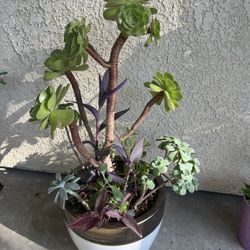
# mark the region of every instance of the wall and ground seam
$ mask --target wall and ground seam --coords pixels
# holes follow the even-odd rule
[[[136,119],[150,95],[143,85],[145,81],[151,80],[157,70],[172,72],[182,87],[184,98],[181,103],[181,109],[166,115],[162,107],[154,107],[146,124],[141,127],[140,132],[152,142],[151,157],[158,153],[153,141],[163,135],[173,135],[181,138],[190,143],[196,150],[197,155],[201,162],[200,189],[230,193],[238,193],[243,182],[250,181],[250,40],[250,2],[246,0],[188,0],[153,0],[152,2],[159,10],[159,18],[162,24],[162,39],[158,45],[144,48],[145,38],[130,38],[121,55],[120,64],[120,79],[128,78],[128,84],[120,95],[118,109],[130,107],[132,111],[122,118],[117,125],[117,133],[120,133]],[[28,112],[38,91],[48,85],[42,79],[44,70],[43,61],[52,50],[62,45],[64,26],[70,19],[85,17],[92,25],[90,36],[91,42],[107,59],[111,45],[118,33],[114,23],[107,22],[102,18],[103,0],[74,0],[64,1],[60,0],[8,1],[0,0],[0,25],[1,29],[0,44],[0,69],[6,69],[9,73],[6,79],[8,85],[0,87],[0,165],[4,167],[18,167],[46,171],[64,171],[78,165],[68,147],[64,131],[58,132],[54,142],[49,137],[49,131],[38,132],[37,127],[28,123]],[[93,60],[89,59],[90,69],[82,74],[77,74],[85,101],[92,104],[96,104],[97,78],[97,73],[103,73],[103,69],[97,65]],[[67,83],[66,79],[63,77],[54,81],[55,85],[59,83]],[[72,92],[67,95],[67,100],[73,100]]]

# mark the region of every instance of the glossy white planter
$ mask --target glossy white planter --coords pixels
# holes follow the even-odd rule
[[[160,229],[162,222],[162,220],[159,225],[148,235],[144,238],[132,243],[123,245],[116,246],[104,245],[97,244],[84,239],[77,234],[67,226],[68,231],[73,241],[79,250],[149,250],[153,243]]]
[[[65,213],[66,225],[70,235],[73,241],[79,250],[149,250],[151,246],[159,231],[162,222],[164,211],[166,196],[166,188],[161,188],[158,192],[156,199],[152,207],[142,214],[135,218],[142,232],[143,238],[139,238],[132,230],[125,226],[120,222],[108,222],[105,226],[100,228],[94,227],[84,232],[82,229],[72,229],[68,227],[74,221],[82,215],[80,214],[72,214],[67,208]]]

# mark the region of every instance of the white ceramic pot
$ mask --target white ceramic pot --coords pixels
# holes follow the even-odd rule
[[[94,227],[86,231],[79,229],[72,229],[67,226],[75,221],[80,215],[72,214],[66,210],[66,225],[68,229],[70,235],[73,241],[79,250],[149,250],[151,246],[159,231],[162,221],[164,212],[165,198],[166,200],[165,192],[165,188],[161,188],[158,192],[157,198],[151,208],[141,215],[136,218],[137,223],[140,227],[142,232],[143,238],[139,238],[133,231],[126,227],[120,222],[110,222],[105,226],[100,228]]]
[[[88,241],[81,237],[68,227],[67,228],[70,235],[74,243],[77,247],[80,250],[149,250],[153,243],[160,229],[162,221],[160,224],[148,235],[146,237],[135,242],[123,245],[109,246],[111,245],[103,245]]]

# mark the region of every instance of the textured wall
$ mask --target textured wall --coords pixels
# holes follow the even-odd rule
[[[244,181],[250,180],[250,83],[250,20],[250,0],[154,0],[152,1],[160,10],[159,18],[162,22],[162,39],[158,46],[143,48],[144,39],[130,38],[122,53],[121,57],[120,79],[128,78],[129,83],[120,97],[119,107],[131,107],[132,112],[124,117],[117,126],[118,133],[133,121],[139,114],[144,102],[151,97],[143,87],[144,81],[151,79],[157,69],[173,72],[183,89],[184,97],[181,107],[178,111],[166,115],[161,107],[153,108],[149,122],[142,127],[140,131],[152,140],[164,134],[181,137],[193,145],[201,162],[200,189],[236,193]],[[48,138],[49,131],[37,133],[37,128],[27,123],[29,109],[37,92],[47,84],[42,81],[43,61],[53,48],[61,45],[64,26],[72,18],[85,16],[92,24],[90,40],[104,56],[108,57],[110,46],[117,34],[115,25],[102,19],[103,0],[71,0],[67,1],[57,0],[20,0],[0,0],[0,21],[1,29],[0,50],[1,54],[0,67],[10,71],[7,77],[8,85],[0,88],[0,165],[8,167],[19,166],[32,169],[51,171],[64,170],[77,164],[71,157],[71,153],[67,148],[65,133],[59,133],[54,141]],[[91,59],[89,71],[77,76],[80,81],[85,100],[92,104],[96,102],[97,72],[104,73]],[[66,99],[72,99],[71,92]],[[62,77],[59,82],[67,82]],[[151,156],[157,152],[152,149]]]

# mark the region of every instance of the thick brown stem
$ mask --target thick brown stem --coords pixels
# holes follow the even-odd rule
[[[130,137],[138,128],[144,121],[149,114],[149,112],[152,106],[156,103],[163,97],[164,93],[162,92],[161,92],[156,95],[148,102],[144,108],[144,109],[139,117],[136,121],[132,126],[129,132],[125,134],[120,137],[120,140],[123,141]]]
[[[73,122],[73,123],[69,125],[70,130],[72,138],[73,141],[79,153],[91,164],[96,167],[98,167],[98,163],[92,156],[85,147],[82,143],[81,140],[80,135],[79,137],[78,127],[76,123],[77,122]]]
[[[77,82],[72,72],[65,72],[65,74],[69,80],[72,86],[76,99],[80,115],[81,118],[89,136],[90,140],[95,141],[95,138],[93,134],[87,118],[86,112],[84,107],[83,104],[82,106],[83,102],[80,90]]]
[[[111,64],[103,59],[101,56],[95,49],[91,44],[88,44],[88,48],[87,46],[86,50],[88,53],[88,54],[92,56],[92,58],[102,66],[106,68],[110,68],[111,66]]]
[[[112,48],[110,59],[110,65],[111,63],[110,72],[109,90],[113,89],[117,86],[118,82],[118,71],[119,55],[121,50],[127,39],[127,37],[126,37],[121,34],[120,34],[117,39]],[[114,140],[114,133],[115,129],[114,122],[115,113],[116,105],[116,93],[115,93],[111,96],[110,96],[107,102],[107,107],[106,118],[107,122],[106,129],[106,135],[105,140],[104,149],[110,148]]]

